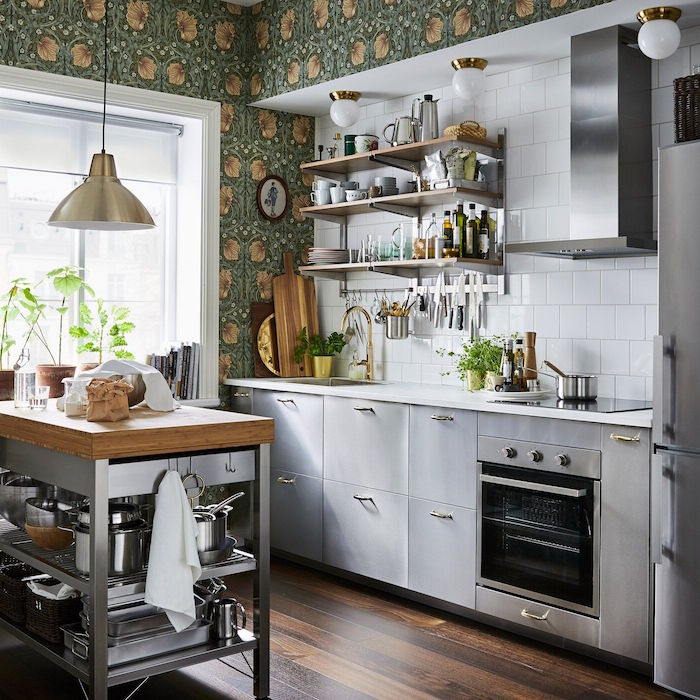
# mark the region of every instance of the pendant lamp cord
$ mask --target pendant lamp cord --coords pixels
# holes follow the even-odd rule
[[[102,130],[102,153],[105,154],[105,137],[106,115],[107,78],[108,73],[107,72],[108,50],[107,46],[108,36],[108,0],[105,0],[104,36],[104,61],[103,74],[104,78],[103,91],[103,107]]]

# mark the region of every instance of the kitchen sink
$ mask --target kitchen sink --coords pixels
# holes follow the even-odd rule
[[[386,382],[379,381],[359,380],[355,380],[342,377],[319,378],[311,377],[299,377],[295,378],[286,378],[282,381],[290,383],[303,384],[321,386],[357,386],[362,385],[385,384]]]

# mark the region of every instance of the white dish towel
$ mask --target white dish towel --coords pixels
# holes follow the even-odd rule
[[[179,405],[175,401],[164,377],[158,370],[151,366],[131,360],[120,360],[112,359],[103,363],[93,370],[81,373],[76,376],[108,377],[115,374],[125,375],[132,374],[141,374],[146,388],[144,401],[152,410],[164,412],[172,411]]]
[[[189,627],[196,619],[193,585],[199,578],[201,571],[196,539],[197,526],[179,474],[175,471],[167,471],[161,481],[157,495],[146,583],[145,602],[163,609],[177,632]]]

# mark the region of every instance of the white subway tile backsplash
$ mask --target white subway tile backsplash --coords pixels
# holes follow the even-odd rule
[[[599,395],[651,399],[652,339],[658,328],[656,257],[572,261],[507,254],[506,295],[487,294],[486,333],[502,335],[534,329],[538,333],[537,350],[539,359],[548,358],[565,369],[599,374]],[[567,238],[569,234],[570,174],[570,62],[568,57],[487,76],[485,92],[475,102],[458,100],[449,86],[431,91],[437,99],[441,126],[476,117],[495,138],[497,127],[507,127],[506,152],[507,201],[506,224],[508,241]],[[449,328],[435,329],[427,319],[415,318],[410,322],[416,334],[406,341],[384,341],[381,327],[375,327],[376,374],[391,381],[409,381],[460,385],[456,375],[442,376],[454,364],[452,359],[441,359],[434,351],[439,347],[459,350],[465,335]],[[691,64],[700,62],[700,27],[695,38],[692,30],[683,30],[681,49],[661,64],[652,61],[653,90],[653,149],[674,142],[672,79],[689,73]],[[378,133],[388,121],[409,111],[415,94],[362,107],[360,119],[349,131]],[[390,213],[351,216],[348,239],[354,247],[370,233],[386,240],[402,219]],[[323,332],[338,330],[345,303],[334,281],[316,280],[320,322]],[[350,288],[397,287],[394,298],[401,301],[406,280],[382,279],[368,273],[349,281]],[[315,221],[315,245],[332,247],[338,244],[338,226],[327,222]],[[338,128],[325,116],[316,120],[316,143],[330,144]],[[388,168],[357,176],[364,186],[376,174],[396,175],[404,188],[409,176]],[[353,350],[349,348],[335,364],[335,371],[345,371]],[[371,306],[373,294],[364,294],[364,305]],[[427,225],[431,210],[423,211]]]
[[[597,271],[589,271],[578,271],[574,272],[574,303],[579,304],[599,304],[601,300],[600,290],[601,286],[601,273]]]
[[[605,374],[629,374],[630,363],[629,352],[630,341],[614,340],[601,340],[601,372]]]
[[[615,338],[615,307],[606,305],[596,306],[590,305],[587,311],[587,337],[595,339]]]

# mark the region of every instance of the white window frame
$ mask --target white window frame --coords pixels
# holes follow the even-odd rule
[[[178,117],[196,120],[201,124],[202,155],[201,274],[200,302],[201,306],[201,385],[200,398],[205,399],[218,399],[219,311],[218,286],[219,254],[220,122],[220,103],[212,101],[109,83],[107,90],[108,113],[118,114],[134,110],[149,113],[147,118],[159,121],[176,121]],[[34,102],[60,105],[75,99],[101,106],[103,85],[98,81],[8,66],[0,66],[0,96],[6,91],[27,93]]]

